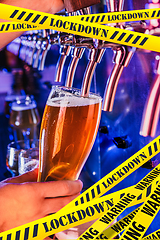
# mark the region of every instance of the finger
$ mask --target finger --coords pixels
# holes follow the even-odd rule
[[[35,182],[37,181],[38,173],[38,168],[37,168],[33,170],[23,174],[19,176],[7,179],[2,182],[9,183],[18,183],[31,182]]]
[[[64,180],[62,181],[56,181],[44,182],[32,183],[33,187],[35,187],[35,192],[36,190],[38,195],[39,193],[42,197],[46,198],[49,198],[65,196],[73,195],[79,193],[82,189],[82,182],[79,180],[72,181],[68,180]]]
[[[60,1],[54,1],[52,5],[50,6],[52,6],[50,10],[48,11],[53,14],[62,10],[65,8],[64,4],[62,0],[58,0]]]
[[[92,221],[91,221],[80,225],[66,230],[65,231],[56,233],[56,237],[59,239],[64,239],[62,240],[67,239],[76,239],[86,231],[97,219]]]
[[[78,229],[76,226],[75,228],[71,228],[66,230],[62,232],[59,232],[55,234],[58,239],[64,239],[62,240],[69,239],[71,240],[72,239],[77,239],[79,237],[78,233]]]
[[[45,199],[43,205],[43,213],[45,216],[49,214],[57,212],[62,208],[72,201],[74,199],[79,196],[79,193],[74,195],[64,197],[54,198]]]

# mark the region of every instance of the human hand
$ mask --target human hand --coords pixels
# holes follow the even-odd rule
[[[78,226],[71,228],[61,232],[59,232],[55,234],[58,239],[60,240],[73,239],[77,239],[91,226],[94,222],[98,220],[99,219],[95,219],[95,220],[87,222]],[[108,228],[112,225],[117,222],[117,219],[113,221],[107,228]],[[47,240],[49,240],[49,238],[44,239]]]
[[[64,4],[62,0],[37,0],[33,1],[27,0],[0,0],[0,3],[16,6],[29,9],[45,12],[53,14],[63,9],[64,8]]]
[[[64,4],[62,0],[37,0],[33,1],[29,0],[0,0],[0,3],[16,6],[29,9],[47,13],[54,14],[65,8]],[[0,33],[0,50],[2,49],[8,44],[16,38],[25,32],[21,31],[23,32],[10,32]],[[0,19],[0,22],[5,22],[8,20]]]
[[[58,239],[61,240],[71,239],[75,239],[79,238],[79,236],[85,232],[96,220],[92,220],[94,221],[87,222],[78,226],[71,228],[61,232],[59,232],[55,234]],[[46,239],[44,240],[48,240],[50,239]]]
[[[71,201],[78,196],[82,188],[82,184],[80,180],[72,181],[64,180],[66,181],[41,182],[36,182],[38,173],[37,169],[19,176],[0,182],[0,214],[1,218],[0,225],[0,232],[13,228],[38,219],[46,216],[51,213],[57,212],[59,210]]]

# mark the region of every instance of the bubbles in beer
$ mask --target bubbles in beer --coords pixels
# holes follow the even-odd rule
[[[67,91],[66,93],[65,90],[63,94],[62,95],[61,90],[58,91],[57,90],[55,95],[55,93],[49,97],[48,102],[47,100],[47,105],[50,106],[55,106],[60,107],[58,106],[65,107],[72,107],[81,106],[85,106],[93,104],[99,103],[99,102],[101,98],[97,95],[90,93],[88,98],[84,97],[81,96],[79,91],[74,91],[74,93],[73,94]],[[63,92],[63,89],[62,90]]]
[[[80,91],[71,89],[64,91],[64,87],[60,88],[54,87],[51,92],[46,105],[43,117],[41,127],[40,140],[40,164],[38,181],[45,181],[62,180],[66,179],[71,180],[77,179],[84,164],[89,154],[96,136],[97,131],[100,119],[101,107],[101,97],[97,95],[91,93],[89,97],[82,97]]]

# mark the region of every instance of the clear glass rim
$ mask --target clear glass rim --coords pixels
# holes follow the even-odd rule
[[[17,149],[16,146],[18,144],[25,144],[25,140],[20,140],[16,142],[12,141],[12,142],[8,144],[7,149],[11,149],[11,148],[19,150],[21,149]],[[29,140],[29,144],[31,144],[35,142],[36,144],[37,142],[39,146],[39,139],[27,139]],[[28,149],[23,149],[22,147],[22,150],[26,150]],[[32,148],[31,146],[30,149]]]
[[[20,110],[28,110],[34,108],[38,107],[37,106],[37,104],[35,100],[34,99],[33,95],[28,95],[24,96],[24,98],[18,98],[14,101],[13,101],[11,105],[11,109],[13,110],[17,109],[15,108],[18,107],[23,108]]]
[[[80,93],[81,93],[81,89],[73,87],[69,87],[58,85],[52,85],[52,87],[51,92],[52,90],[58,88],[56,89],[61,89],[65,91],[65,89],[68,90],[74,90]],[[102,102],[102,97],[98,94],[97,93],[89,92],[89,96],[88,97],[79,95],[80,96],[84,98],[91,98],[91,96],[95,96],[101,100]]]
[[[32,153],[37,152],[35,153],[39,153],[39,146],[37,147],[35,147],[27,149],[21,149],[19,155],[20,156],[23,154],[30,153],[31,152]],[[35,152],[32,152],[33,150]]]

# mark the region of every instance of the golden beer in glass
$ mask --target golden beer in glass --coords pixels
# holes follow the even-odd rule
[[[27,96],[24,98],[17,98],[16,102],[13,102],[12,104],[10,118],[10,126],[12,127],[14,135],[15,141],[20,140],[26,140],[33,139],[37,140],[38,138],[38,131],[37,127],[40,122],[40,119],[39,114],[37,109],[37,105],[36,103],[31,97]]]
[[[52,89],[48,99],[46,105],[44,112],[41,126],[40,137],[40,153],[39,174],[38,181],[69,180],[74,180],[78,178],[81,170],[83,167],[90,152],[94,142],[97,132],[100,120],[101,112],[101,104],[102,100],[100,96],[90,93],[88,97],[82,97],[80,90],[71,88],[54,86]]]

